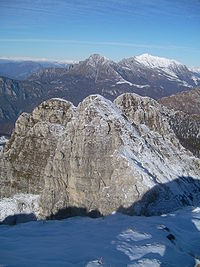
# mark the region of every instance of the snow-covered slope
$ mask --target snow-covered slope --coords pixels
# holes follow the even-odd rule
[[[174,82],[178,84],[186,87],[191,88],[200,83],[200,78],[198,74],[177,61],[172,59],[154,56],[147,54],[142,54],[142,55],[124,59],[119,63],[122,67],[127,68],[133,71],[146,73],[149,71],[149,76],[146,77],[151,85],[157,81],[151,78],[155,77],[161,81],[156,84],[160,87],[159,83],[162,83],[165,79],[165,82]]]
[[[55,266],[64,267],[123,267],[193,267],[200,262],[200,208],[195,208],[189,207],[175,212],[158,217],[131,217],[120,214],[116,214],[101,218],[95,219],[77,217],[60,221],[46,221],[32,222],[11,227],[4,225],[0,226],[0,265],[8,267],[36,267],[42,266],[55,267]]]
[[[171,59],[169,59],[161,57],[153,56],[149,54],[141,54],[143,55],[136,56],[135,59],[137,62],[151,68],[170,68],[172,66],[178,66],[182,65],[182,64],[175,60]]]
[[[200,68],[198,67],[196,68],[190,68],[190,70],[196,73],[199,73],[200,75]]]

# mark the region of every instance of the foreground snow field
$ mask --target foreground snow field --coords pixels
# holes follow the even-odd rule
[[[60,221],[45,221],[31,222],[14,226],[0,225],[0,266],[46,266],[51,267],[60,266],[75,267],[84,266],[90,267],[95,266],[120,267],[127,266],[131,267],[146,266],[174,266],[175,267],[192,266],[198,265],[200,257],[200,208],[189,207],[166,215],[149,217],[142,217],[137,216],[133,217],[121,214],[115,214],[107,217],[94,219],[86,217],[76,217]]]

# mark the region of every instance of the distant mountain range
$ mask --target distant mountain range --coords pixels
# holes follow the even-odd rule
[[[69,64],[68,63],[52,61],[40,61],[24,60],[20,60],[6,59],[0,58],[0,76],[5,76],[12,79],[22,80],[26,79],[32,74],[35,72],[45,68],[52,67],[66,68]]]
[[[174,60],[156,57],[146,54],[121,60],[120,62],[116,63],[104,57],[97,54],[93,54],[87,59],[71,66],[67,69],[42,69],[34,74],[28,79],[31,81],[36,81],[41,84],[48,84],[48,88],[44,89],[48,91],[48,94],[53,94],[56,87],[56,91],[64,97],[68,97],[74,103],[78,104],[83,98],[92,93],[98,93],[112,100],[117,96],[125,92],[134,92],[144,96],[149,96],[156,99],[176,93],[181,91],[188,90],[200,85],[200,72],[195,72]]]
[[[23,111],[30,111],[38,104],[47,99],[54,97],[63,98],[73,102],[76,105],[86,97],[91,94],[100,94],[111,100],[115,99],[119,95],[125,92],[136,93],[143,96],[148,96],[157,99],[183,91],[191,90],[200,85],[200,71],[191,69],[176,61],[164,58],[156,57],[146,54],[125,59],[117,63],[95,53],[85,60],[77,63],[64,66],[57,63],[53,66],[44,65],[38,69],[29,71],[28,67],[24,67],[26,75],[21,72],[17,64],[12,68],[16,68],[15,73],[21,77],[28,77],[27,72],[32,73],[26,80],[20,81],[3,77],[0,79],[0,133],[8,133],[10,132],[17,117]],[[10,76],[5,74],[4,76]]]

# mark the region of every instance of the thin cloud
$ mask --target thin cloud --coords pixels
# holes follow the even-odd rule
[[[195,51],[199,52],[200,50],[195,48],[183,46],[169,45],[164,45],[148,44],[143,44],[128,42],[118,42],[102,41],[104,42],[98,41],[90,41],[78,40],[58,39],[0,39],[0,42],[17,42],[40,43],[56,43],[84,45],[91,45],[110,46],[117,46],[126,47],[145,48],[157,49],[172,50],[178,50],[180,49],[188,51]]]
[[[42,1],[38,0],[32,1],[23,0],[18,2],[16,1],[0,1],[0,7],[2,11],[6,11],[5,13],[14,11],[19,10],[17,11],[41,15],[42,14],[52,16],[57,16],[61,17],[66,16],[66,11],[68,14],[75,15],[84,16],[89,14],[93,14],[104,17],[106,14],[110,14],[110,9],[114,13],[120,15],[125,13],[130,15],[143,16],[150,16],[154,14],[160,14],[168,16],[182,16],[182,13],[180,13],[180,4],[191,11],[193,11],[193,15],[198,15],[198,10],[196,10],[200,5],[196,3],[195,5],[185,0],[173,0],[175,1],[163,0],[158,2],[157,0],[136,0],[132,1],[128,0],[113,0],[93,1],[89,0],[79,1],[75,0],[71,1],[58,0],[56,1],[50,0]]]

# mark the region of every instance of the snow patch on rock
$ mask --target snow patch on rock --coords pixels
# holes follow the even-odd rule
[[[5,144],[10,140],[5,137],[5,136],[1,136],[0,139],[0,154],[1,152],[3,149],[3,148],[5,145]]]
[[[39,199],[39,195],[27,194],[17,194],[12,197],[8,198],[4,198],[0,199],[0,221],[2,221],[8,217],[9,216],[23,214],[34,214],[37,218],[39,214],[39,204],[38,206]]]

